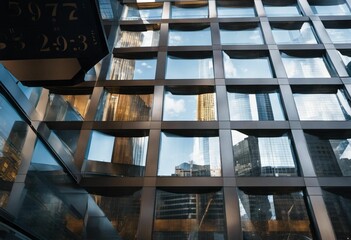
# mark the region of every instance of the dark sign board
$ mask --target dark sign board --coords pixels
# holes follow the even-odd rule
[[[56,74],[57,70],[52,73],[52,79],[65,78],[82,71],[87,71],[108,54],[108,48],[99,15],[96,0],[0,0],[0,63],[4,64],[16,76],[16,69],[21,72],[18,80],[36,80],[31,78],[40,74],[34,73],[36,66],[46,72],[45,76],[50,78],[49,69],[55,67],[60,69],[60,71],[64,71],[67,66],[71,67],[68,74]],[[34,70],[26,76],[25,72],[29,65]]]

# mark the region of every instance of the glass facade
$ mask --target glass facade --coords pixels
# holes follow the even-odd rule
[[[350,209],[351,171],[349,147],[351,132],[351,81],[350,0],[203,0],[199,1],[187,0],[98,0],[97,6],[101,16],[90,16],[103,24],[109,54],[92,66],[85,66],[85,59],[96,59],[86,51],[74,56],[82,68],[72,79],[61,78],[74,66],[50,65],[56,58],[41,59],[42,69],[32,69],[33,58],[25,60],[35,77],[51,73],[56,81],[25,79],[17,73],[10,74],[7,69],[19,60],[0,60],[0,239],[128,239],[257,240],[350,239]],[[23,40],[27,49],[34,49],[27,37],[10,29],[8,37],[0,33],[0,56],[8,58],[24,56],[10,53]],[[82,15],[88,5],[73,6],[65,3],[57,5],[57,15]],[[12,0],[7,10],[12,14],[17,9],[28,15],[37,13],[38,9],[33,1],[26,5]],[[74,42],[67,38],[67,52],[45,52],[67,58],[74,52]],[[88,35],[86,44],[92,47],[97,35]],[[53,5],[46,8],[49,15],[56,9]],[[56,40],[49,38],[48,44],[52,47]],[[40,26],[50,27],[50,23],[40,22]],[[44,5],[38,4],[42,14]]]

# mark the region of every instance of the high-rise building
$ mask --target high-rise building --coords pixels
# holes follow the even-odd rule
[[[182,239],[240,240],[311,239],[334,240],[351,239],[351,70],[351,0],[156,0],[97,0],[110,53],[85,74],[84,82],[67,85],[70,79],[62,79],[37,86],[17,78],[0,64],[0,239],[135,239],[141,240]],[[14,13],[27,13],[36,19],[43,5],[21,1],[9,1],[9,9]],[[62,50],[74,41],[85,38],[65,39],[61,35],[53,43],[51,38],[43,45]],[[47,10],[68,11],[75,7],[74,2],[61,5],[46,5]],[[9,41],[0,32],[0,55]],[[11,41],[19,43],[20,35],[15,35]],[[84,49],[83,41],[76,49]]]

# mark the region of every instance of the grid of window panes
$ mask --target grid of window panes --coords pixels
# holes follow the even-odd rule
[[[323,177],[351,177],[349,132],[328,138],[328,132],[347,130],[351,119],[350,95],[351,57],[351,23],[350,0],[290,0],[286,1],[264,0],[239,1],[213,0],[189,1],[144,1],[125,2],[120,20],[112,23],[114,39],[109,39],[113,47],[110,59],[106,59],[91,72],[97,82],[79,86],[79,93],[47,90],[44,121],[54,125],[65,121],[71,123],[76,132],[68,134],[58,126],[53,133],[71,153],[84,158],[83,171],[88,178],[107,176],[117,180],[108,184],[137,184],[142,191],[126,194],[127,200],[123,198],[92,196],[97,204],[108,212],[108,204],[122,204],[133,208],[130,212],[117,209],[111,218],[115,228],[130,238],[143,228],[139,222],[139,214],[151,224],[147,225],[151,232],[147,239],[237,239],[240,234],[243,239],[318,239],[318,217],[313,216],[314,207],[304,180],[306,176],[314,180]],[[338,224],[331,213],[348,202],[350,197],[337,190],[336,197],[323,192],[325,203],[337,197],[340,201],[334,206],[326,206],[333,225]],[[235,233],[228,228],[232,223],[233,213],[241,223],[241,232]],[[334,234],[342,237],[349,233],[346,228]],[[234,201],[236,211],[230,212],[230,203],[224,201]],[[150,201],[142,200],[144,195],[153,197]],[[88,85],[90,90],[80,91]],[[8,199],[5,191],[4,205]],[[207,183],[215,189],[207,189]],[[320,134],[317,128],[325,129]],[[271,185],[280,186],[272,190]]]

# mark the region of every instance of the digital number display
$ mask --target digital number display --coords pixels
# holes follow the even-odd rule
[[[90,67],[103,58],[108,52],[107,45],[98,13],[97,5],[95,0],[0,0],[0,60],[40,59],[53,58],[81,58],[92,55],[91,63],[87,62],[86,59],[82,62]]]

